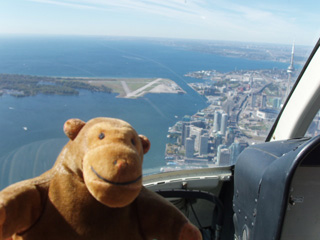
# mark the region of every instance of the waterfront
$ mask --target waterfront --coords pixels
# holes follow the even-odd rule
[[[235,164],[238,156],[247,146],[265,141],[269,131],[287,97],[288,89],[292,87],[297,76],[298,72],[293,73],[293,79],[289,78],[286,70],[282,69],[265,69],[261,70],[244,70],[221,73],[215,70],[203,70],[185,74],[185,76],[198,78],[204,81],[201,83],[193,83],[189,84],[194,90],[208,99],[209,106],[190,116],[186,116],[169,128],[168,137],[177,140],[166,144],[166,155],[167,167],[162,169],[162,171],[171,171],[179,169],[205,167],[226,166]]]
[[[10,183],[37,175],[51,167],[57,155],[67,140],[62,131],[62,126],[67,119],[77,117],[86,121],[92,118],[100,116],[112,117],[124,119],[133,125],[139,133],[147,136],[151,141],[151,151],[145,156],[144,165],[144,174],[159,172],[161,167],[165,167],[165,148],[168,128],[172,126],[186,115],[192,115],[208,107],[207,99],[192,88],[187,84],[204,81],[200,79],[185,77],[186,73],[203,69],[216,69],[221,72],[227,72],[236,69],[271,69],[275,67],[285,69],[287,64],[275,62],[255,61],[220,56],[181,49],[176,46],[166,46],[153,41],[139,40],[140,41],[110,40],[101,38],[59,39],[45,39],[39,40],[30,38],[24,41],[17,39],[13,41],[0,40],[0,47],[3,58],[0,58],[0,72],[4,73],[25,74],[44,76],[94,77],[163,78],[168,78],[176,82],[187,93],[182,95],[176,94],[156,94],[150,93],[136,99],[117,98],[117,94],[97,93],[81,90],[78,96],[64,96],[40,95],[23,98],[17,98],[4,94],[0,99],[0,126],[1,134],[0,147],[1,153],[0,164],[1,174],[0,178],[1,188]],[[20,52],[15,51],[22,48],[25,50]]]

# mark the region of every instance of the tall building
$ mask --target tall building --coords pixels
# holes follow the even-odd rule
[[[201,135],[202,135],[208,130],[205,130],[205,129],[194,126],[190,126],[190,136],[195,136],[194,143],[195,151],[199,151],[200,139]]]
[[[267,95],[265,94],[262,95],[261,108],[266,108],[267,106]]]
[[[214,116],[214,122],[213,129],[214,127],[214,132],[218,132],[220,130],[221,118],[221,112],[219,111],[215,111]]]
[[[230,165],[230,150],[228,149],[226,145],[219,145],[217,153],[217,165],[222,166],[226,166]]]
[[[190,134],[190,123],[188,122],[183,122],[182,125],[181,143],[181,145],[185,146],[186,137],[187,138],[188,138]]]
[[[235,137],[235,133],[233,129],[234,128],[229,127],[228,126],[226,135],[225,140],[225,142],[227,146],[230,146],[234,141]]]
[[[185,154],[186,158],[193,158],[194,152],[194,139],[192,138],[187,138],[185,142]]]
[[[288,77],[286,93],[285,99],[288,96],[291,89],[291,81],[292,75],[295,69],[294,66],[294,53],[295,47],[294,43],[293,43],[291,55],[290,64],[288,68],[287,69]]]
[[[293,64],[294,60],[294,53],[295,47],[294,43],[293,43],[291,55],[290,64],[287,70],[287,72],[288,74],[294,72],[295,69]]]
[[[220,131],[223,136],[224,134],[225,136],[226,132],[228,125],[228,116],[225,112],[224,114],[223,112],[221,120],[221,124]]]
[[[208,143],[209,137],[206,133],[204,136],[203,134],[200,138],[199,149],[199,155],[207,155],[208,153]]]
[[[223,138],[221,134],[220,133],[216,133],[215,137],[214,135],[215,144],[214,145],[215,149],[217,149],[219,148],[217,147],[223,143]]]

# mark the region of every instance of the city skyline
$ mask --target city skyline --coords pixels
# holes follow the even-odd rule
[[[205,109],[199,111],[191,116],[186,116],[169,129],[168,134],[168,138],[177,138],[176,143],[172,143],[171,139],[166,146],[166,159],[167,165],[172,167],[164,168],[161,171],[171,171],[178,168],[196,168],[200,166],[225,166],[234,164],[239,154],[249,145],[259,143],[265,139],[271,126],[280,111],[281,105],[285,99],[288,88],[288,82],[291,77],[297,77],[294,67],[294,46],[293,44],[290,59],[290,63],[288,69],[243,70],[224,73],[219,73],[215,70],[205,71],[204,70],[192,72],[185,75],[189,77],[196,77],[204,80],[204,82],[193,83],[189,84],[194,90],[208,99],[209,106]],[[313,124],[314,132],[319,131],[319,119],[315,119]]]

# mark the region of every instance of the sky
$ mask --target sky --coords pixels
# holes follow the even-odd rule
[[[301,45],[314,45],[320,35],[320,0],[314,0],[209,0],[1,0],[0,5],[0,34],[87,35],[132,36],[174,38],[201,39],[290,44],[295,43]]]

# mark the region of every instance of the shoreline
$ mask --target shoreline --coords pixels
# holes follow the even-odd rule
[[[147,93],[165,93],[182,94],[186,93],[179,85],[172,80],[164,78],[119,78],[109,77],[111,78],[103,77],[59,77],[37,76],[13,74],[0,74],[0,96],[3,94],[8,94],[17,97],[24,97],[33,96],[38,94],[55,95],[79,95],[79,89],[95,92],[116,93],[120,94],[116,97],[125,98],[137,98],[143,96]]]

